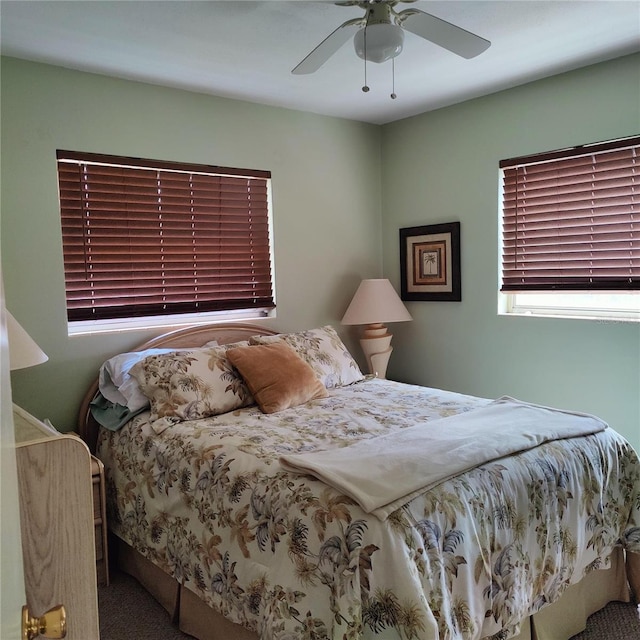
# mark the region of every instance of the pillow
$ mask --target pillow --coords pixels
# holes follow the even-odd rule
[[[323,327],[296,333],[280,334],[273,336],[254,336],[250,338],[250,344],[268,344],[280,341],[286,342],[309,364],[326,388],[331,388],[347,385],[364,379],[364,375],[332,326],[328,325]]]
[[[179,351],[175,348],[152,348],[144,350],[119,354],[104,362],[99,371],[99,391],[109,402],[126,407],[130,412],[139,412],[149,405],[149,400],[142,392],[136,379],[130,376],[129,371],[135,364],[150,355],[169,353]],[[217,340],[206,343],[203,347],[217,346]]]
[[[240,346],[248,345],[247,341],[202,349],[187,350],[149,356],[131,368],[130,375],[137,380],[141,390],[150,401],[151,409],[150,420],[154,429],[158,433],[169,425],[185,420],[192,420],[221,414],[255,403],[245,383],[231,364],[226,355],[227,350]]]
[[[289,345],[281,341],[271,344],[250,346],[230,349],[227,354],[229,360],[239,371],[260,408],[263,413],[273,413],[308,402],[313,399],[327,397],[327,390],[311,368]]]
[[[151,355],[175,352],[175,349],[149,349],[141,351],[119,354],[104,362],[99,371],[99,390],[104,397],[113,404],[125,406],[129,411],[137,411],[149,405],[149,400],[141,391],[136,379],[130,376],[130,369],[137,363]]]

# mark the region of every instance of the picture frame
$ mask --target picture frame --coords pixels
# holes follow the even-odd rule
[[[400,229],[401,297],[402,301],[461,301],[460,242],[460,222],[447,223],[405,228]]]

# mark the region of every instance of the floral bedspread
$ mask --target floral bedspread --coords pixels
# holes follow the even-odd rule
[[[493,461],[449,480],[410,501],[383,522],[366,514],[350,499],[311,477],[289,474],[281,468],[277,458],[284,453],[345,446],[360,439],[386,434],[415,424],[484,406],[488,400],[377,379],[330,390],[330,397],[267,416],[253,406],[204,420],[179,423],[156,436],[143,413],[117,432],[101,430],[98,456],[106,463],[110,529],[232,621],[255,631],[261,639],[369,639],[472,640],[488,637],[507,638],[519,630],[519,621],[560,597],[564,590],[589,572],[606,566],[606,559],[617,544],[640,554],[640,461],[630,445],[611,428],[587,437],[548,443],[527,452]]]

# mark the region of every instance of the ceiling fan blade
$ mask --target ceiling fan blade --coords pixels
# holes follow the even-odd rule
[[[460,27],[417,9],[408,9],[396,14],[397,21],[403,28],[452,52],[467,59],[473,58],[486,50],[490,46],[491,42]]]
[[[353,36],[355,32],[363,23],[363,18],[357,18],[344,23],[336,29],[303,59],[292,71],[293,74],[309,74],[316,71],[344,44]]]

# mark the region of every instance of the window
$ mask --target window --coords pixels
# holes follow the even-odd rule
[[[270,172],[235,169],[63,151],[57,151],[67,308],[71,332],[74,323],[105,321],[107,326],[118,325],[118,321],[154,317],[161,323],[170,324],[168,316],[192,314],[215,312],[251,312],[252,316],[264,315],[274,307],[270,243]]]
[[[537,313],[566,316],[616,317],[640,320],[640,136],[537,155],[502,161],[502,250],[501,307],[507,313]]]

